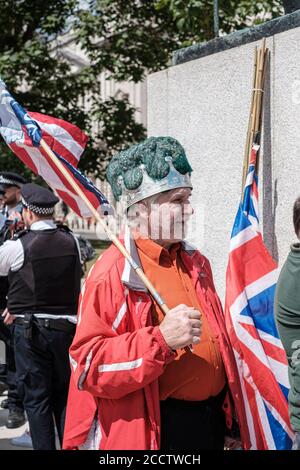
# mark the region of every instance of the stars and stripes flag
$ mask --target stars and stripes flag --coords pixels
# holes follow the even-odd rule
[[[5,141],[18,158],[36,174],[42,177],[51,188],[55,190],[59,197],[81,217],[91,217],[92,213],[85,203],[75,191],[65,176],[52,161],[40,144],[42,138],[64,166],[66,170],[76,182],[95,209],[109,212],[111,208],[106,198],[96,187],[90,179],[76,168],[87,143],[88,138],[78,127],[63,120],[55,118],[39,113],[25,111],[22,107],[11,95],[7,90],[4,82],[0,80],[0,132]]]
[[[239,423],[248,426],[252,449],[274,449],[279,450],[291,448],[293,435],[289,419],[287,397],[289,389],[288,370],[286,356],[276,328],[273,309],[275,289],[278,275],[278,268],[265,246],[259,227],[258,204],[258,181],[255,168],[257,153],[260,146],[253,144],[248,172],[244,190],[244,198],[238,209],[231,236],[229,260],[227,268],[225,314],[227,327],[231,343],[233,347],[239,373],[247,419],[247,423]]]

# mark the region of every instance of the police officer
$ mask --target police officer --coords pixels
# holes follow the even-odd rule
[[[21,196],[21,187],[27,181],[20,175],[13,172],[4,171],[0,173],[0,191],[2,194],[1,202],[0,229],[0,247],[7,239],[11,239],[18,230],[23,227],[21,217],[22,206],[20,202]],[[15,361],[15,356],[13,344],[13,335],[14,325],[7,326],[3,324],[2,317],[0,317],[0,339],[5,342],[6,362],[6,384],[8,388],[8,398],[0,404],[9,410],[8,417],[6,423],[6,428],[16,428],[21,426],[26,422],[23,404],[18,394]],[[8,284],[8,280],[7,276],[0,276],[0,315],[5,310],[7,302]]]
[[[5,221],[4,210],[4,196],[5,192],[3,187],[0,184],[0,231]]]
[[[18,382],[24,394],[24,404],[28,419],[34,449],[43,450],[55,450],[54,416],[60,441],[62,442],[70,372],[68,350],[75,332],[77,307],[80,288],[81,265],[78,245],[73,235],[65,228],[58,228],[53,219],[54,207],[59,199],[49,190],[31,183],[23,186],[21,191],[23,207],[22,215],[28,229],[20,234],[17,241],[7,241],[0,249],[0,274],[9,274],[9,286],[6,323],[15,322],[15,341]]]
[[[2,171],[0,174],[0,189],[3,194],[2,199],[2,203],[4,207],[2,209],[2,213],[6,215],[10,215],[15,212],[19,212],[21,207],[20,202],[20,196],[22,185],[26,183],[26,180],[20,175],[14,172]]]

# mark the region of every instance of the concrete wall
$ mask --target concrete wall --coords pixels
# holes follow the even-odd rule
[[[154,74],[148,78],[148,136],[169,135],[175,137],[184,145],[194,171],[193,176],[194,189],[192,199],[195,210],[196,230],[192,233],[194,241],[211,262],[218,291],[223,301],[225,289],[225,276],[230,235],[240,197],[243,153],[246,136],[251,94],[254,46],[260,42],[253,42],[184,63]],[[266,86],[263,140],[259,181],[261,226],[266,244],[273,256],[282,265],[288,253],[290,243],[295,240],[292,222],[292,206],[295,199],[300,193],[300,26],[267,38],[267,45],[271,50],[269,74]]]

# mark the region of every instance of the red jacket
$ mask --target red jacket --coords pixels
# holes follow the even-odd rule
[[[72,368],[63,447],[64,449],[93,448],[109,450],[118,449],[145,449],[158,450],[160,445],[160,414],[158,380],[168,362],[173,360],[175,356],[163,339],[158,326],[152,326],[150,310],[152,301],[141,281],[120,252],[112,245],[92,267],[81,293],[76,334],[70,350],[70,357]],[[200,303],[203,307],[211,328],[218,338],[229,385],[239,421],[244,447],[249,449],[249,438],[248,431],[245,427],[245,411],[242,405],[240,385],[232,349],[227,336],[221,304],[214,288],[211,270],[208,260],[198,252],[187,247],[182,255],[183,261],[193,280]],[[135,260],[139,262],[138,256],[134,242],[125,236],[125,244]]]

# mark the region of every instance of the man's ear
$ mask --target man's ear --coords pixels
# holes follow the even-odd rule
[[[137,216],[140,217],[148,218],[150,210],[149,206],[148,205],[145,201],[142,201],[137,204]]]
[[[127,220],[129,225],[131,229],[136,230],[140,235],[144,236],[148,236],[148,230],[149,208],[146,202],[142,201],[135,204],[128,209],[127,214]]]
[[[30,224],[33,222],[34,218],[34,216],[32,212],[28,209],[26,209],[26,213],[27,219]]]
[[[143,201],[142,201],[135,204],[128,209],[127,214],[128,219],[132,221],[142,216],[143,217],[147,217],[149,211],[148,208],[147,204]]]

